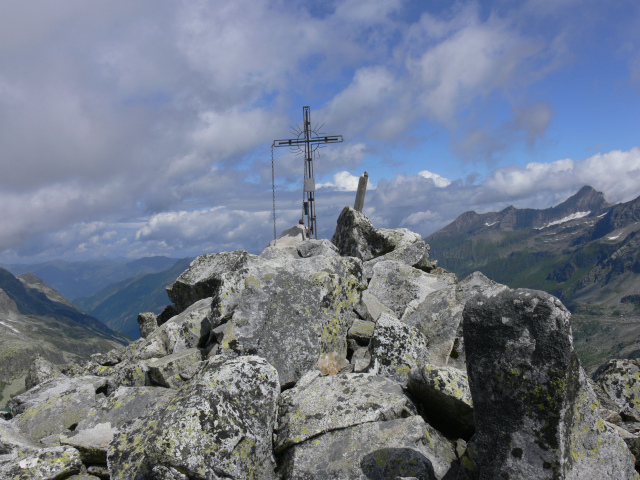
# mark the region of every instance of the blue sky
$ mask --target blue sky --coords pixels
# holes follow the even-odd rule
[[[257,254],[272,238],[270,146],[275,138],[289,138],[291,127],[301,123],[302,107],[309,104],[313,123],[324,124],[323,133],[342,134],[345,142],[322,149],[314,162],[318,187],[316,199],[320,237],[331,238],[339,210],[353,202],[357,177],[367,170],[371,178],[364,211],[378,227],[406,227],[427,236],[466,211],[491,212],[510,206],[544,208],[560,203],[586,183],[603,192],[610,202],[628,201],[640,195],[640,147],[638,137],[640,102],[640,5],[637,1],[547,0],[462,2],[391,0],[269,1],[62,0],[0,3],[0,200],[0,263],[158,255],[183,256],[241,248]],[[278,231],[292,226],[300,216],[302,160],[282,148],[275,151]]]

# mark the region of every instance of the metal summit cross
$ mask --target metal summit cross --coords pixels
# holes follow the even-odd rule
[[[274,140],[272,147],[272,180],[274,192],[274,209],[273,213],[274,223],[274,240],[276,237],[275,214],[275,191],[273,159],[273,148],[278,147],[290,147],[299,154],[304,152],[304,176],[302,213],[307,216],[307,223],[309,230],[309,237],[313,236],[317,240],[317,228],[315,206],[315,182],[313,164],[313,156],[317,149],[324,144],[343,142],[342,135],[325,135],[318,133],[322,126],[311,128],[310,113],[310,106],[303,106],[303,128],[296,127],[293,132],[297,134],[296,138],[288,139]]]

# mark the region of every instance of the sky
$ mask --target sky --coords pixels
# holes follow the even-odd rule
[[[291,138],[302,123],[302,106],[310,106],[312,124],[319,133],[342,135],[345,142],[320,148],[314,157],[318,238],[331,238],[341,208],[353,204],[358,177],[368,171],[369,182],[364,211],[376,227],[406,227],[427,237],[470,209],[480,213],[514,207],[550,208],[589,184],[614,204],[640,196],[640,3],[636,0],[522,0],[465,1],[421,0],[233,0],[91,0],[0,0],[0,263],[37,263],[59,258],[67,261],[159,255],[181,257],[238,249],[259,254],[273,237],[271,145],[275,139]],[[274,152],[277,233],[295,225],[302,212],[303,157],[278,147]]]

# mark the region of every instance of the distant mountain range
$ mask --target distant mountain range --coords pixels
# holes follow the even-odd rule
[[[439,261],[439,265],[463,278],[474,271],[480,271],[490,278],[513,288],[521,287],[544,290],[560,298],[574,313],[574,334],[578,343],[584,339],[584,348],[593,349],[593,365],[608,356],[640,356],[640,307],[640,197],[625,203],[610,205],[605,200],[603,194],[586,185],[566,201],[552,208],[538,210],[509,207],[499,212],[484,213],[468,212],[461,215],[453,222],[425,239],[431,247],[431,256]],[[620,331],[617,344],[605,337],[607,332]],[[600,336],[597,342],[587,345],[595,334]],[[624,321],[624,328],[616,324]],[[614,322],[606,325],[602,322]]]
[[[35,356],[39,354],[55,364],[62,364],[82,359],[86,360],[94,353],[107,351],[113,348],[128,344],[129,340],[123,335],[110,329],[102,322],[80,311],[57,291],[46,284],[34,274],[27,274],[16,277],[8,271],[0,268],[0,407],[6,403],[10,395],[24,389],[24,379]]]
[[[161,272],[144,274],[112,284],[90,296],[75,299],[74,304],[84,311],[102,321],[111,328],[126,334],[135,339],[140,337],[137,319],[138,314],[142,312],[149,312],[160,313],[167,305],[172,304],[164,288],[175,281],[177,277],[187,269],[192,259],[186,258],[177,261],[168,269]]]
[[[144,274],[161,272],[171,268],[179,259],[162,256],[152,256],[132,261],[122,260],[110,260],[75,262],[68,262],[59,260],[33,265],[17,264],[0,266],[15,275],[20,275],[26,273],[32,273],[42,279],[45,283],[58,291],[66,298],[72,300],[81,297],[92,295],[112,284]]]

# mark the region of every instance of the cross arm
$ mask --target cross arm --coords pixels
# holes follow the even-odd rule
[[[329,135],[327,136],[322,136],[312,137],[309,139],[309,143],[314,145],[318,144],[335,143],[343,142],[343,138],[342,135]],[[287,139],[275,140],[273,144],[274,147],[289,147],[303,145],[307,143],[307,140],[303,138],[298,138],[294,139]]]

